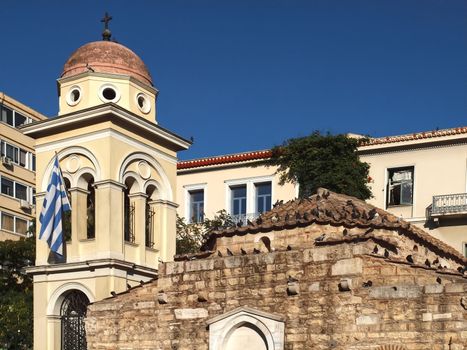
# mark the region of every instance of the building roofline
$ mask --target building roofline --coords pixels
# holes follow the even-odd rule
[[[184,170],[205,167],[219,165],[224,165],[243,162],[266,159],[270,158],[272,154],[272,150],[259,150],[257,151],[253,151],[231,154],[209,157],[187,160],[178,162],[177,167],[178,170]]]

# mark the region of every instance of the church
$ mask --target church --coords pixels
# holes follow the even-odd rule
[[[188,149],[191,142],[160,126],[157,119],[157,90],[143,61],[127,47],[110,40],[111,34],[106,25],[102,40],[82,45],[67,59],[59,80],[59,112],[57,117],[27,125],[21,130],[35,140],[37,164],[36,183],[38,209],[42,206],[55,156],[59,161],[71,202],[71,228],[63,259],[51,253],[47,243],[37,238],[36,265],[28,270],[34,277],[34,349],[169,349],[254,350],[305,349],[464,349],[467,342],[467,261],[459,252],[414,226],[385,211],[353,198],[323,190],[310,198],[282,203],[247,225],[219,231],[212,235],[199,254],[175,256],[176,184],[177,152]]]

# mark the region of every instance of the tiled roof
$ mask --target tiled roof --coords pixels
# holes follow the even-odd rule
[[[367,146],[376,145],[409,141],[434,138],[454,135],[467,134],[467,127],[459,127],[447,129],[437,130],[421,132],[410,134],[391,136],[382,137],[378,138],[369,138],[360,146]]]
[[[208,251],[213,249],[218,238],[283,230],[309,226],[313,224],[323,225],[342,226],[348,229],[355,228],[363,228],[362,237],[357,237],[353,234],[346,237],[340,237],[335,242],[353,241],[357,239],[365,239],[372,238],[377,240],[381,238],[375,230],[386,230],[407,236],[413,240],[419,242],[438,255],[445,256],[463,266],[467,265],[467,259],[455,249],[427,233],[423,230],[385,211],[356,198],[320,189],[317,194],[305,199],[297,199],[276,205],[272,210],[263,214],[256,220],[245,225],[226,229],[211,234],[203,249]],[[327,240],[333,240],[338,238],[327,237]]]
[[[269,158],[272,154],[271,150],[262,150],[260,151],[256,151],[234,154],[217,156],[197,159],[183,161],[179,161],[177,165],[177,169],[188,169],[209,166],[227,164],[249,161],[265,159]]]

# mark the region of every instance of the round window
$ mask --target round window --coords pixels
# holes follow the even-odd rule
[[[146,114],[151,110],[151,104],[149,99],[148,96],[142,93],[138,93],[136,97],[137,106],[141,111],[142,112]]]
[[[115,86],[108,84],[106,84],[100,87],[99,95],[100,99],[104,102],[116,102],[120,99],[120,95],[118,91]]]
[[[80,101],[81,97],[81,89],[77,86],[73,86],[69,91],[66,97],[67,104],[71,106],[77,105]]]

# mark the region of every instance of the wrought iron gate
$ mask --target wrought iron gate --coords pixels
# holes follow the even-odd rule
[[[66,296],[61,306],[61,330],[62,350],[86,350],[87,348],[84,319],[89,301],[85,294],[77,290],[71,290]]]

